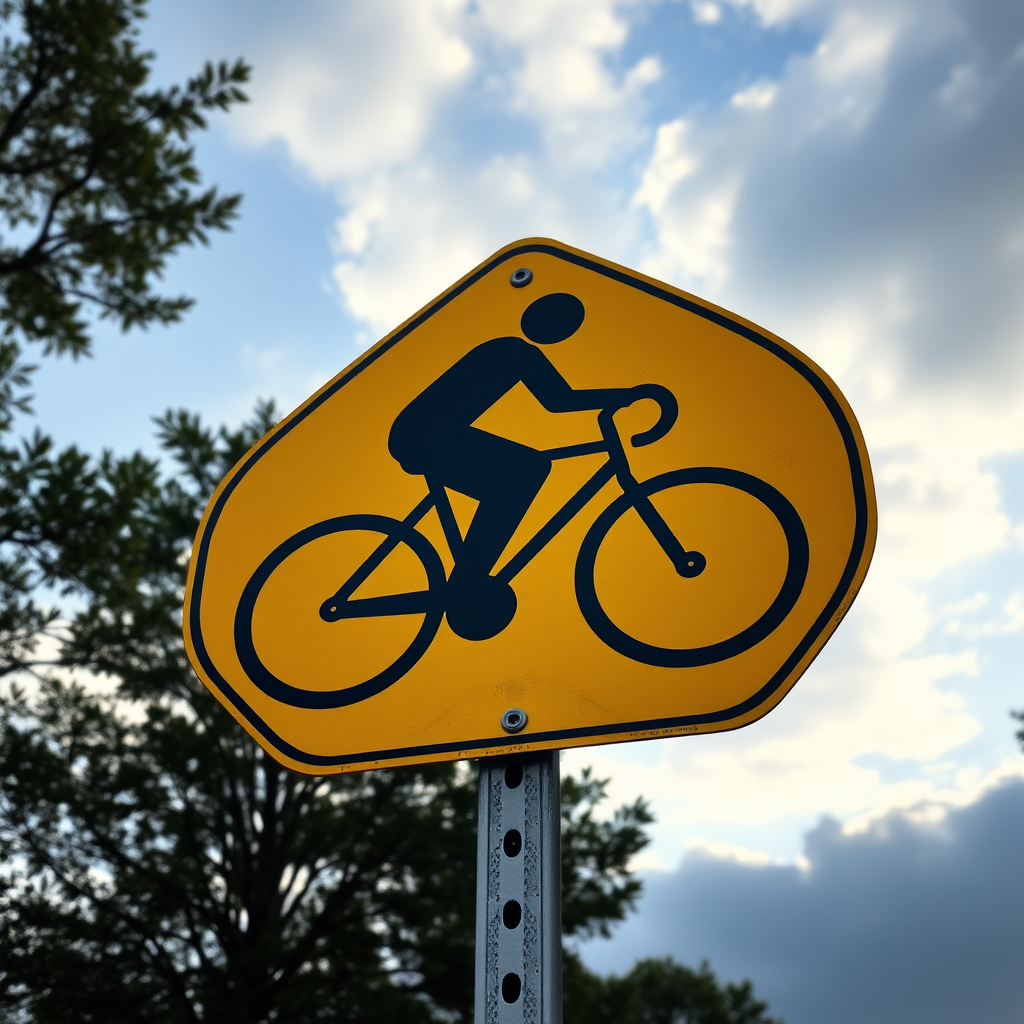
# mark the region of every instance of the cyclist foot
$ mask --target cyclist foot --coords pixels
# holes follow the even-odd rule
[[[449,626],[456,635],[468,640],[486,640],[500,633],[513,619],[517,606],[516,594],[508,584],[489,576],[454,578],[449,581],[446,592],[446,615]]]

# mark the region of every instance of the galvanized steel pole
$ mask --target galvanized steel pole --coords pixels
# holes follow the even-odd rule
[[[557,750],[480,760],[477,860],[477,895],[475,1024],[562,1024],[561,959],[561,892],[559,752]]]

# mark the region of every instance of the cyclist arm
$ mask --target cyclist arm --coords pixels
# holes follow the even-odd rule
[[[529,346],[529,356],[523,367],[522,382],[549,412],[569,412],[620,408],[634,400],[631,388],[573,389],[539,349]]]

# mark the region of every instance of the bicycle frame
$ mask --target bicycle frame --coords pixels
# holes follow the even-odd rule
[[[686,551],[640,487],[630,469],[627,456],[613,419],[614,410],[604,410],[597,417],[603,440],[547,449],[543,452],[554,461],[604,452],[609,457],[560,509],[501,568],[494,578],[509,584],[612,478],[616,478],[624,493],[630,495],[632,503],[681,576],[690,577],[698,575],[704,569],[704,558],[697,553]],[[452,557],[458,563],[463,540],[445,488],[433,485],[428,478],[428,495],[403,519],[402,525],[412,529],[435,507]],[[338,593],[339,600],[346,600],[399,542],[396,537],[385,540]]]
[[[806,580],[809,553],[806,533],[795,507],[772,485],[740,471],[713,467],[680,468],[639,481],[633,475],[613,420],[614,410],[604,410],[598,418],[603,440],[545,450],[551,460],[603,453],[607,459],[560,509],[490,578],[507,585],[614,476],[623,492],[600,511],[586,532],[575,560],[575,591],[580,612],[596,636],[613,650],[640,663],[677,668],[705,665],[731,657],[766,638],[791,611]],[[312,524],[278,545],[252,574],[242,593],[235,614],[235,646],[246,674],[269,696],[299,708],[344,707],[379,692],[406,673],[426,651],[449,608],[446,570],[434,543],[415,527],[434,507],[457,565],[464,545],[446,490],[428,481],[428,493],[402,521],[379,514],[346,515]],[[733,487],[759,501],[776,519],[785,536],[789,554],[785,577],[775,598],[761,616],[726,640],[691,648],[660,647],[637,639],[617,625],[602,606],[594,582],[599,549],[623,514],[635,510],[683,578],[699,576],[707,562],[699,551],[685,551],[650,500],[651,496],[689,483]],[[253,616],[261,590],[279,565],[296,551],[319,538],[348,531],[377,532],[385,537],[334,594],[319,605],[323,621],[402,615],[423,615],[415,638],[393,664],[370,680],[333,691],[307,690],[279,679],[260,661],[253,638]],[[353,594],[398,544],[406,544],[420,561],[426,574],[426,589],[353,599]],[[658,439],[656,427],[631,438],[633,448]]]

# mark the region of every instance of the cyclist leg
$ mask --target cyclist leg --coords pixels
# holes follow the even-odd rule
[[[470,428],[453,440],[441,464],[434,471],[445,485],[477,500],[479,504],[465,538],[457,568],[461,573],[488,574],[498,560],[548,476],[551,466],[551,458],[534,449],[474,428]]]
[[[498,633],[513,617],[516,605],[514,592],[508,585],[493,579],[489,575],[549,474],[551,466],[550,458],[534,449],[474,428],[467,429],[447,438],[443,451],[435,453],[429,475],[452,489],[476,499],[479,503],[449,581],[448,618],[453,630],[469,639],[483,639]]]

